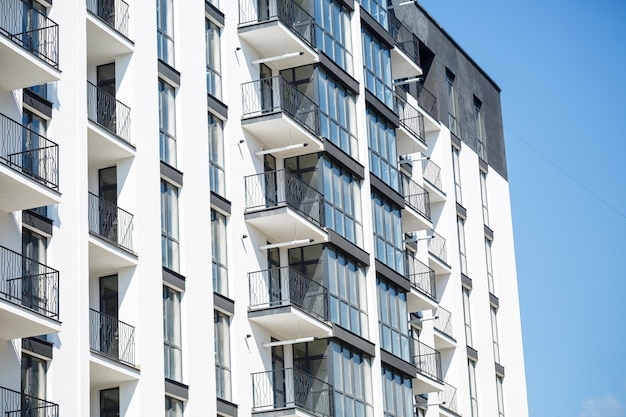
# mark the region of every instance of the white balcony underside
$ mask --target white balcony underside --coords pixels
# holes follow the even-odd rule
[[[87,38],[87,59],[89,63],[97,65],[107,62],[118,56],[133,52],[134,48],[133,43],[121,34],[110,27],[103,21],[87,12],[86,26]]]
[[[1,163],[0,164],[0,210],[7,212],[30,209],[43,206],[58,204],[61,200],[60,194],[29,177]]]
[[[277,243],[288,242],[305,239],[314,239],[314,243],[319,243],[327,241],[327,234],[319,227],[315,225],[303,217],[291,208],[284,205],[276,207],[272,207],[258,210],[248,210],[245,216],[246,222],[259,230],[267,236],[272,243]]]
[[[0,339],[9,340],[20,338],[32,337],[40,335],[59,332],[61,328],[61,323],[57,321],[43,316],[21,306],[0,298]]]
[[[53,82],[59,80],[61,72],[41,60],[32,53],[24,49],[4,36],[0,36],[0,87],[8,91]]]
[[[412,133],[401,124],[396,130],[396,139],[397,149],[398,155],[407,155],[415,153],[425,153],[427,149],[427,145],[421,141]]]
[[[428,266],[434,270],[436,275],[441,275],[450,274],[452,268],[442,260],[435,256],[429,252],[429,257]]]
[[[249,320],[262,326],[269,330],[280,340],[290,340],[307,337],[316,337],[323,338],[332,336],[332,329],[326,324],[309,315],[297,307],[292,305],[285,305],[285,306],[262,308],[255,307],[249,311],[248,316]]]
[[[445,333],[435,328],[434,334],[435,338],[434,339],[434,345],[435,349],[439,351],[456,347],[456,340]]]
[[[137,256],[134,255],[112,243],[106,241],[96,235],[90,233],[89,238],[89,271],[90,275],[99,275],[116,272],[124,268],[133,267],[137,265]]]
[[[443,202],[445,202],[447,197],[445,193],[444,193],[425,179],[423,183],[424,189],[428,191],[429,193],[430,200],[431,204]]]
[[[88,163],[90,168],[101,168],[110,166],[121,160],[133,157],[135,156],[135,149],[129,144],[105,130],[105,129],[90,120],[88,126]]]
[[[94,352],[90,352],[90,386],[93,388],[102,388],[114,386],[124,382],[139,380],[140,376],[140,370],[119,363],[112,359],[107,358]]]
[[[432,222],[422,215],[415,210],[407,204],[402,212],[402,230],[407,233],[424,230],[431,230],[433,227]]]
[[[438,305],[437,301],[431,298],[424,294],[420,291],[412,287],[410,292],[407,295],[407,308],[409,312],[415,312],[436,309]]]
[[[306,411],[300,408],[294,407],[293,405],[287,404],[286,408],[280,409],[276,409],[269,407],[265,410],[258,408],[251,413],[255,416],[272,417],[317,417],[316,415]]]
[[[412,382],[413,394],[416,395],[426,393],[443,391],[444,385],[422,374],[418,371],[415,377],[412,378]]]
[[[394,80],[421,76],[423,73],[422,69],[402,50],[395,46],[391,51],[391,58],[392,76]]]

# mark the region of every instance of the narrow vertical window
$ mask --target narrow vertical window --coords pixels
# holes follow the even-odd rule
[[[181,307],[180,302],[181,294],[167,286],[163,286],[163,321],[164,343],[164,368],[165,378],[171,379],[180,382],[182,381],[182,354]]]
[[[497,310],[495,306],[491,306],[491,323],[492,331],[493,345],[494,361],[499,364],[501,363],[499,343],[498,327],[497,322]]]
[[[455,191],[456,202],[462,205],[463,203],[461,189],[461,184],[460,161],[460,150],[453,146],[452,149],[453,176],[454,177]]]
[[[156,8],[157,10],[157,32],[158,58],[171,66],[174,66],[174,34],[173,11],[173,0],[157,0]]]
[[[471,417],[479,417],[478,408],[477,392],[476,375],[476,362],[468,358],[469,389],[470,388],[471,413]]]
[[[489,226],[490,225],[489,218],[488,204],[487,191],[487,184],[486,173],[480,170],[480,186],[481,192],[482,212],[484,225]]]
[[[230,318],[224,314],[218,311],[214,311],[214,335],[216,386],[217,397],[230,402],[232,399],[231,389],[230,350],[230,337],[229,332]]]
[[[496,376],[496,383],[497,393],[498,407],[499,417],[505,417],[504,406],[503,381],[503,377],[499,376]]]
[[[173,167],[177,166],[176,131],[175,89],[165,81],[159,79],[158,84],[159,110],[160,146],[160,157],[162,161]]]
[[[486,266],[487,268],[488,287],[490,293],[495,295],[495,287],[493,270],[492,253],[492,241],[488,239],[485,239]]]
[[[222,96],[221,67],[221,47],[220,43],[221,29],[214,23],[210,20],[206,19],[205,24],[206,62],[206,75],[207,93],[216,98],[221,100]]]
[[[466,252],[465,227],[465,221],[462,217],[457,217],[458,244],[459,246],[460,270],[461,274],[468,275],[467,259]]]
[[[180,268],[179,263],[179,243],[178,208],[178,188],[167,182],[161,179],[161,217],[162,239],[162,265],[174,271],[178,272]]]
[[[211,235],[212,241],[212,265],[213,287],[214,291],[224,296],[228,296],[228,279],[227,260],[226,217],[215,210],[211,210],[211,225],[212,231]]]
[[[208,118],[209,155],[209,161],[210,169],[209,173],[210,181],[210,190],[219,195],[225,197],[226,193],[225,188],[225,162],[224,147],[223,122],[213,114],[209,113]]]
[[[462,295],[463,309],[465,329],[466,344],[471,347],[473,345],[472,334],[471,316],[470,299],[470,290],[464,286],[462,289]]]
[[[165,417],[183,417],[183,402],[177,399],[166,396],[165,399]]]
[[[482,102],[478,98],[474,97],[474,117],[476,145],[476,149],[478,156],[484,160],[486,160],[486,154],[484,146],[484,124],[482,106]]]
[[[46,399],[46,381],[47,363],[46,361],[24,353],[22,354],[21,369],[21,391],[24,396],[34,397],[30,399],[31,402],[37,403],[36,399]],[[24,399],[29,401],[29,397]]]
[[[115,387],[117,388],[113,388],[100,391],[100,417],[120,417],[120,401],[119,388]]]
[[[458,136],[457,124],[456,115],[456,103],[455,90],[454,86],[455,76],[453,73],[446,69],[447,96],[448,98],[448,127],[452,133]]]

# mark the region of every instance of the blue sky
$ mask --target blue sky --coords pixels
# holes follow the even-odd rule
[[[515,238],[530,417],[626,417],[626,269],[620,262],[626,258],[626,161],[623,157],[626,133],[626,0],[599,0],[592,2],[553,0],[504,1],[420,0],[421,4],[501,87]]]

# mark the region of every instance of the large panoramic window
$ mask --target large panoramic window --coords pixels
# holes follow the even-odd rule
[[[407,302],[406,293],[402,291],[382,280],[377,280],[379,315],[379,322],[380,344],[381,348],[399,357],[408,362],[411,360],[410,353],[408,317]]]
[[[336,416],[356,416],[360,417],[373,416],[372,399],[372,390],[370,360],[359,352],[353,351],[335,342],[331,342],[332,369],[333,373],[332,382],[334,390],[334,403]]]
[[[206,18],[205,23],[206,63],[206,75],[207,93],[221,100],[222,96],[221,68],[220,43],[221,29],[215,23]]]
[[[372,211],[375,255],[377,259],[400,274],[405,274],[402,226],[401,211],[398,207],[380,197],[379,195],[372,193],[371,197],[372,201]]]
[[[320,117],[320,136],[327,138],[346,153],[357,160],[356,131],[356,121],[355,98],[347,89],[330,77],[323,71],[318,68],[318,90]]]
[[[388,27],[387,13],[387,9],[386,5],[388,0],[359,0],[359,2],[364,9],[384,28],[387,29]]]
[[[163,286],[163,323],[164,345],[164,370],[166,378],[181,382],[182,380],[182,349],[181,316],[180,293],[166,286]]]
[[[315,7],[316,39],[316,46],[335,62],[336,64],[350,74],[352,73],[353,65],[351,51],[350,26],[350,18],[348,10],[338,0],[315,0]]]
[[[383,397],[384,417],[414,417],[413,408],[412,381],[410,377],[401,374],[388,368],[382,367],[383,389]]]
[[[368,108],[367,113],[370,168],[371,172],[396,191],[400,190],[400,184],[398,170],[398,161],[396,141],[395,128],[380,117]]]
[[[391,70],[391,58],[390,51],[387,46],[369,32],[364,30],[362,35],[365,87],[389,108],[393,108],[393,90]]]

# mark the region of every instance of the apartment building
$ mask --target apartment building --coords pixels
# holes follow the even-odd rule
[[[527,406],[513,240],[499,87],[418,3],[410,1],[356,0],[0,0],[0,412],[7,416],[61,417],[66,416],[394,416],[527,416]]]

